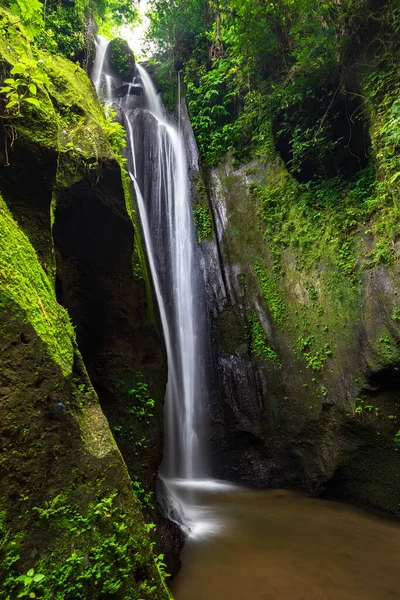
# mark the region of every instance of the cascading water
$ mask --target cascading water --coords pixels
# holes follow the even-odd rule
[[[96,50],[96,54],[91,76],[94,85],[97,93],[100,94],[100,87],[104,73],[104,61],[108,43],[103,37],[99,36],[95,41]]]
[[[202,419],[201,411],[203,403],[201,398],[205,385],[202,380],[201,361],[202,351],[196,304],[197,295],[196,284],[196,267],[194,263],[194,231],[190,203],[188,172],[183,141],[174,124],[168,122],[159,98],[147,72],[142,67],[138,66],[148,107],[147,111],[125,113],[125,120],[130,119],[129,130],[132,134],[136,119],[145,117],[149,122],[144,131],[154,131],[152,152],[157,156],[156,161],[144,164],[142,172],[145,176],[140,185],[138,172],[135,178],[138,187],[145,192],[152,201],[145,215],[144,204],[140,211],[142,220],[148,218],[160,249],[164,254],[161,261],[150,237],[146,241],[149,256],[153,254],[152,261],[155,265],[153,278],[162,280],[163,293],[157,296],[167,348],[168,362],[168,379],[166,397],[166,421],[167,441],[162,472],[168,478],[196,479],[202,475],[202,467],[198,427]],[[131,154],[136,156],[134,136],[130,135]],[[165,301],[169,302],[169,310],[165,308]],[[150,181],[155,188],[149,190]]]
[[[207,462],[204,450],[204,407],[207,388],[204,373],[204,326],[201,287],[197,285],[198,271],[195,259],[195,235],[190,200],[189,176],[184,143],[180,128],[180,108],[178,123],[166,113],[149,75],[140,64],[133,82],[127,85],[111,78],[107,63],[107,42],[99,37],[96,59],[92,77],[98,92],[107,104],[112,102],[128,134],[128,168],[134,185],[143,233],[166,345],[168,361],[168,378],[165,402],[165,438],[164,459],[160,470],[164,492],[163,506],[168,517],[179,522],[189,532],[195,533],[204,528],[204,512],[195,503],[193,489],[204,487],[213,488],[217,483],[205,479]],[[123,97],[112,98],[114,88],[115,95]]]

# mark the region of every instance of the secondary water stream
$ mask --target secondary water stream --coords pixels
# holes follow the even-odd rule
[[[176,600],[394,600],[400,598],[400,524],[341,503],[309,498],[295,492],[271,490],[267,491],[236,490],[219,493],[205,492],[199,495],[198,502],[208,507],[219,528],[215,535],[189,540],[182,555],[183,567],[171,587]]]

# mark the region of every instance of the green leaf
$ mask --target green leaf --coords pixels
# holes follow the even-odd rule
[[[18,63],[11,69],[10,73],[14,75],[15,74],[25,74],[27,69],[27,68],[25,65]]]
[[[17,105],[19,104],[18,100],[14,99],[10,101],[6,106],[6,108],[12,108],[12,107]]]
[[[28,86],[29,91],[34,95],[36,95],[37,91],[37,87],[34,83],[30,83]]]
[[[32,568],[28,570],[27,575],[29,577],[33,577],[34,573],[34,569]]]
[[[38,84],[44,84],[49,83],[48,77],[46,73],[42,73],[38,72],[32,76],[32,81],[33,81]]]
[[[35,583],[37,583],[43,580],[44,578],[45,580],[45,575],[41,574],[36,574],[33,579]]]
[[[41,106],[40,101],[35,98],[24,98],[24,101],[33,105],[38,108]]]
[[[9,87],[4,87],[0,88],[0,93],[5,93],[10,91],[14,88],[12,88],[8,86]]]

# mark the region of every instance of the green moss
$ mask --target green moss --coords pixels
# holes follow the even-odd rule
[[[251,273],[254,262],[259,262],[263,264],[268,257],[265,252],[265,242],[263,238],[263,222],[257,210],[257,205],[254,198],[248,194],[244,178],[233,173],[233,156],[229,153],[225,163],[220,165],[217,171],[221,184],[220,193],[226,204],[227,220],[227,226],[224,232],[224,239],[229,249],[229,262],[245,265],[241,271]]]
[[[197,231],[198,237],[198,241],[200,242],[207,239],[210,239],[213,233],[213,225],[212,218],[209,207],[203,204],[198,203],[193,206],[193,211],[194,221]]]
[[[276,324],[280,326],[283,324],[287,314],[286,308],[282,297],[276,277],[268,273],[265,267],[258,263],[254,265],[254,271],[258,278],[261,291]]]
[[[46,358],[45,345],[31,332],[29,343],[14,344],[15,336],[21,325],[14,312],[7,320],[8,338],[4,335],[3,354],[18,366],[18,373],[10,372],[9,411],[2,420],[2,433],[12,430],[2,466],[5,481],[0,496],[0,505],[8,508],[0,523],[0,599],[13,600],[25,589],[22,579],[30,569],[44,576],[39,586],[30,588],[41,598],[50,600],[70,598],[93,600],[104,596],[122,599],[162,600],[170,597],[161,580],[148,537],[149,531],[145,525],[125,467],[79,357],[75,361],[73,378],[62,376],[60,369],[54,369],[54,363]],[[60,411],[51,412],[59,405]]]
[[[306,337],[302,336],[298,340],[298,347],[304,358],[307,364],[307,368],[317,372],[321,371],[328,357],[333,354],[331,349],[329,343],[326,343],[324,347],[320,349],[315,347],[315,340],[314,336],[310,336]]]
[[[74,350],[73,346],[74,332],[66,310],[57,303],[52,284],[39,262],[36,254],[27,237],[20,229],[9,212],[3,200],[1,200],[0,219],[2,234],[0,240],[0,311],[12,310],[21,316],[26,322],[31,323],[39,337],[44,341],[47,346],[49,354],[53,360],[61,366],[64,374],[71,373]]]
[[[58,146],[60,150],[71,153],[75,153],[77,157],[84,159],[110,158],[113,156],[110,146],[110,142],[115,132],[110,132],[104,112],[94,88],[84,71],[77,65],[61,57],[52,55],[44,52],[43,57],[50,80],[52,84],[48,91],[58,125]]]
[[[281,357],[284,368],[290,369],[294,359],[298,360],[297,371],[308,386],[307,407],[310,400],[317,410],[323,398],[323,387],[333,393],[330,371],[335,367],[334,360],[342,361],[354,341],[354,326],[359,318],[361,299],[361,276],[355,268],[357,244],[350,240],[350,246],[344,249],[344,254],[339,254],[346,227],[358,227],[350,221],[355,218],[350,207],[343,217],[341,230],[340,222],[335,220],[334,207],[329,211],[323,211],[315,202],[314,192],[298,184],[287,172],[279,159],[273,164],[244,167],[246,178],[255,176],[260,183],[251,185],[250,194],[241,170],[234,172],[228,161],[218,169],[222,197],[226,202],[227,225],[224,232],[222,249],[224,260],[246,275],[240,279],[239,303],[248,314],[259,311],[254,299],[263,296],[271,317],[271,345],[286,348]],[[301,376],[303,364],[309,372]],[[370,189],[365,181],[361,186]],[[301,345],[303,340],[308,340],[307,345]]]
[[[41,109],[29,109],[28,119],[15,119],[12,125],[28,139],[36,144],[59,151],[57,175],[57,186],[61,188],[81,179],[83,173],[95,179],[100,160],[116,158],[120,165],[127,210],[131,218],[135,231],[133,259],[133,272],[135,279],[144,279],[146,286],[148,302],[149,318],[155,322],[150,278],[137,220],[136,211],[132,203],[134,193],[128,173],[124,169],[125,162],[120,151],[126,142],[124,130],[120,124],[115,122],[113,112],[106,116],[93,86],[84,71],[77,65],[60,56],[55,56],[49,53],[36,51],[38,58],[44,61],[45,69],[51,83],[47,86],[42,86],[40,93]],[[27,42],[23,51],[27,54],[32,51]],[[55,201],[51,207],[51,214],[54,215]],[[13,64],[9,55],[7,55],[8,64]],[[2,48],[0,41],[0,54]]]
[[[125,467],[76,350],[74,331],[66,311],[58,305],[53,287],[53,271],[48,276],[43,258],[43,269],[27,236],[13,218],[4,201],[0,197],[0,314],[3,362],[10,377],[9,412],[3,415],[2,426],[8,440],[2,467],[5,481],[0,502],[8,511],[0,523],[0,599],[13,600],[24,590],[50,600],[109,597],[137,600],[164,599],[171,597],[160,578],[162,564],[153,557],[148,534]],[[39,217],[48,217],[48,239],[56,208],[57,190],[84,180],[96,185],[101,161],[122,161],[119,152],[123,136],[121,129],[106,119],[92,84],[82,69],[65,59],[35,49],[8,20],[7,14],[0,9],[0,17],[9,24],[0,40],[0,61],[4,77],[23,55],[42,62],[49,81],[38,87],[38,106],[24,106],[21,115],[9,114],[1,102],[2,117],[8,132],[18,136],[19,147],[44,160],[49,156],[55,167],[46,180],[46,193]],[[135,224],[128,175],[124,171],[123,178],[127,209]],[[135,245],[145,274],[145,261],[139,234],[135,235]],[[147,414],[132,415],[132,420],[146,423]],[[45,577],[30,582],[30,570]],[[138,434],[134,444],[146,444]],[[150,284],[147,279],[149,300],[151,296]],[[23,492],[15,499],[15,490]],[[39,243],[36,249],[42,255]]]
[[[249,338],[250,342],[249,344],[251,356],[258,358],[270,360],[280,364],[277,353],[272,348],[268,346],[266,335],[256,313],[254,313],[248,317],[249,333]]]
[[[395,321],[399,322],[400,320],[400,307],[398,306],[396,306],[393,311],[392,318]]]
[[[400,359],[400,351],[394,339],[390,334],[386,334],[381,336],[378,341],[377,351],[379,355],[383,360],[384,363],[397,363]]]
[[[266,236],[275,264],[279,266],[279,262],[284,249],[289,248],[295,252],[300,266],[306,269],[312,269],[329,252],[337,266],[356,284],[356,270],[355,266],[359,243],[351,237],[351,233],[356,232],[360,224],[367,219],[371,212],[375,197],[375,170],[372,162],[370,167],[360,172],[350,183],[344,182],[339,178],[302,185],[289,176],[283,178],[275,184],[263,186],[252,184],[251,189],[260,202],[260,211],[266,227]]]
[[[196,183],[198,198],[198,202],[193,207],[193,213],[194,221],[197,232],[199,242],[211,238],[213,234],[213,222],[210,210],[207,190],[202,179],[200,177]]]

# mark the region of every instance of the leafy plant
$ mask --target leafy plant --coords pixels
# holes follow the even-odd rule
[[[400,320],[400,307],[396,306],[393,311],[392,318],[395,321],[399,322]]]
[[[24,32],[32,41],[44,26],[43,13],[43,4],[38,0],[12,0],[9,6],[10,12],[19,19],[23,26]]]
[[[140,482],[140,481],[136,479],[132,481],[132,486],[133,490],[137,497],[141,505],[144,510],[154,510],[153,496],[154,496],[152,491],[147,491]]]
[[[379,347],[382,354],[388,360],[392,358],[394,354],[395,350],[392,339],[389,335],[384,335],[386,336],[382,336],[379,340]]]
[[[165,554],[160,554],[155,557],[155,563],[159,573],[163,581],[168,577],[171,575],[167,573],[165,569],[166,569],[166,565],[164,561]]]
[[[43,60],[38,60],[31,59],[23,55],[17,64],[11,69],[10,74],[20,76],[15,78],[6,78],[4,81],[5,85],[0,90],[0,94],[4,94],[6,99],[6,109],[14,116],[19,116],[21,113],[21,108],[26,104],[32,105],[39,109],[41,106],[40,100],[37,98],[38,86],[49,84],[49,80],[47,75],[44,71],[44,65]]]
[[[198,240],[200,242],[204,240],[208,239],[212,236],[213,230],[213,226],[212,217],[208,206],[202,203],[198,203],[193,206],[193,210],[194,222],[197,230]]]
[[[272,348],[268,346],[266,335],[256,313],[252,313],[248,318],[249,332],[249,340],[250,354],[255,357],[270,360],[279,363],[278,355]]]
[[[142,373],[136,373],[136,382],[133,388],[129,389],[129,395],[135,400],[135,404],[129,409],[130,413],[140,420],[145,420],[148,425],[153,415],[152,411],[155,405],[154,399],[150,397],[149,392],[148,385],[144,380]]]
[[[45,575],[39,573],[35,573],[35,570],[32,568],[27,571],[27,573],[20,576],[15,581],[23,583],[24,589],[18,594],[17,598],[26,598],[26,597],[34,599],[38,597],[36,593],[41,586],[39,584],[45,580]]]
[[[263,295],[276,324],[281,326],[283,323],[287,315],[286,308],[279,290],[278,284],[276,279],[273,275],[269,274],[265,268],[261,264],[257,263],[254,266],[254,271],[258,278]]]

